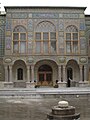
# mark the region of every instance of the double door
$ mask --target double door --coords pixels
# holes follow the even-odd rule
[[[46,86],[47,86],[51,85],[52,81],[52,73],[50,72],[39,72],[38,74],[38,78],[41,85]]]

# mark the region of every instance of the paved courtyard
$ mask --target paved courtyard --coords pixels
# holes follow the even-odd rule
[[[51,110],[52,106],[53,106],[57,105],[58,101],[63,100],[65,100],[69,102],[69,104],[76,107],[76,112],[80,112],[81,114],[81,120],[90,120],[90,91],[89,93],[90,88],[86,88],[82,89],[78,88],[69,88],[65,89],[67,88],[63,89],[54,89],[50,90],[40,89],[36,89],[37,93],[41,94],[42,93],[43,93],[43,97],[39,97],[33,96],[29,98],[28,96],[27,100],[25,96],[25,99],[23,95],[23,97],[15,96],[8,97],[9,93],[5,98],[4,94],[8,93],[7,90],[1,90],[0,95],[0,120],[46,120],[47,116],[47,112],[48,114]],[[13,89],[14,92],[11,92],[10,88],[9,90],[8,90],[10,94],[12,93],[16,93],[14,95],[21,91],[20,95],[23,92],[27,93],[31,93],[34,91],[30,90],[30,91],[28,90],[24,91],[20,89],[17,90]],[[46,95],[47,92],[45,92],[47,91],[50,93]],[[57,95],[56,93],[57,90]]]

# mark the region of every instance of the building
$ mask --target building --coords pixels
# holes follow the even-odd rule
[[[39,7],[21,6],[17,7],[13,6],[5,6],[5,10],[6,14],[1,14],[0,17],[0,82],[0,86],[12,88],[13,87],[31,87],[36,84],[39,86],[48,86],[53,87],[58,79],[58,83],[59,87],[86,86],[88,86],[90,81],[90,52],[89,54],[90,48],[89,49],[90,43],[90,16],[84,14],[86,7]]]

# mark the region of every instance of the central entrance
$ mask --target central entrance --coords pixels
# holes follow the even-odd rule
[[[52,68],[48,65],[45,64],[45,65],[40,66],[38,70],[38,80],[40,85],[45,86],[51,86],[52,84]]]

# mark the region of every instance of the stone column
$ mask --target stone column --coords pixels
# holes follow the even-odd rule
[[[12,82],[12,66],[9,66],[9,73],[10,71],[9,78],[9,82]]]
[[[83,81],[82,76],[82,65],[80,65],[80,81]]]
[[[63,65],[63,82],[66,82],[66,76],[65,69],[65,65]]]
[[[4,87],[8,88],[12,88],[13,87],[12,76],[12,66],[9,66],[9,70],[7,65],[5,68],[5,82]]]
[[[32,77],[31,81],[34,82],[34,65],[31,65],[31,79]]]
[[[5,66],[5,82],[8,82],[8,66]]]
[[[62,82],[61,81],[61,66],[62,65],[58,66],[58,81]]]
[[[27,81],[29,84],[30,80],[30,66],[27,66]]]
[[[84,81],[87,81],[87,68],[85,64],[84,69]]]

